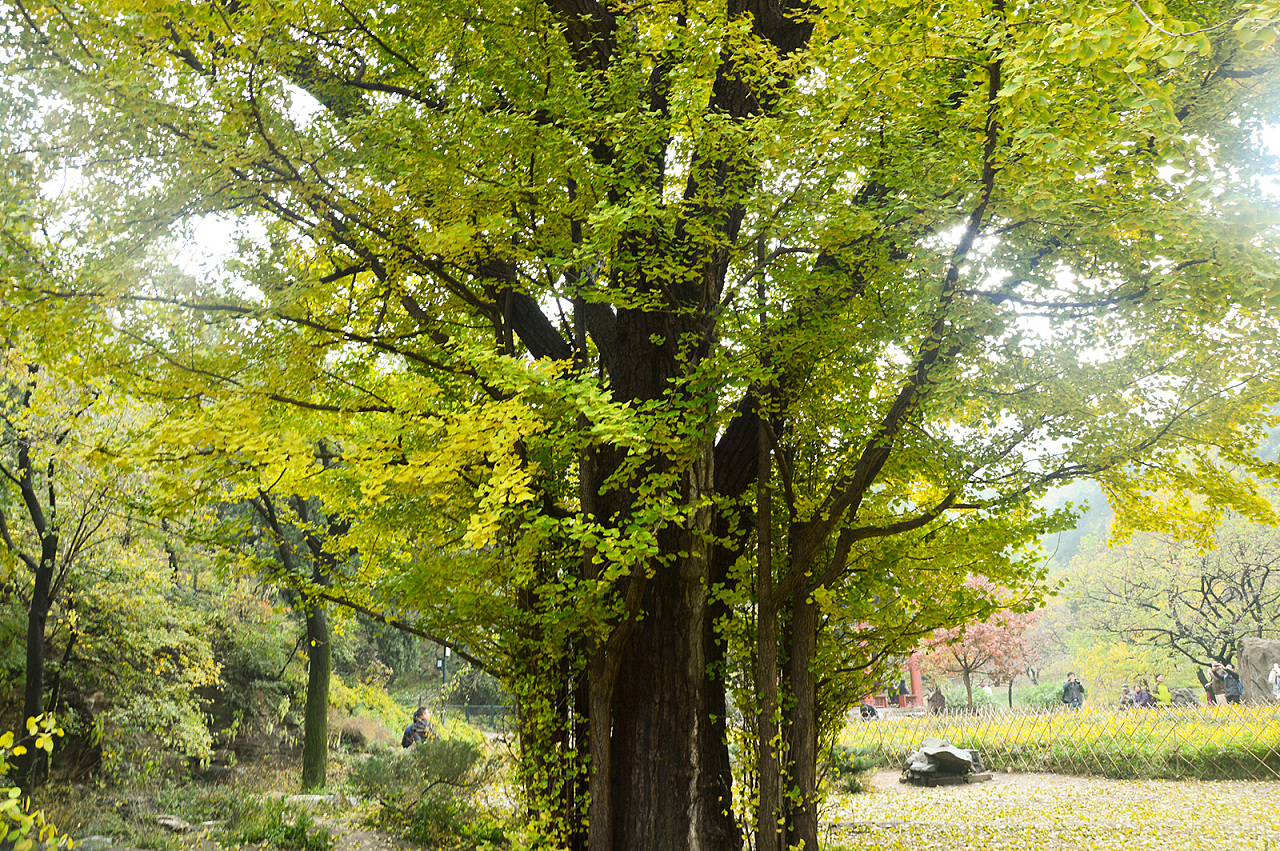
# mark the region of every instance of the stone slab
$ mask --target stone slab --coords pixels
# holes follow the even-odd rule
[[[1273,664],[1280,661],[1280,640],[1246,637],[1239,642],[1236,664],[1241,680],[1243,702],[1256,704],[1271,703],[1275,700],[1271,692],[1267,677]]]

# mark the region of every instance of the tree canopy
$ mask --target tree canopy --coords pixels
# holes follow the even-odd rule
[[[328,550],[360,554],[347,594],[417,609],[422,625],[503,677],[522,706],[526,780],[558,842],[592,847],[738,848],[727,748],[723,628],[756,601],[756,626],[778,616],[785,673],[761,667],[755,687],[780,678],[812,716],[817,639],[872,601],[867,576],[886,591],[935,581],[950,594],[985,565],[1003,585],[1036,578],[1020,550],[1067,519],[1034,503],[1054,483],[1093,476],[1134,523],[1161,523],[1145,492],[1185,490],[1269,518],[1248,477],[1221,475],[1224,465],[1265,473],[1252,451],[1276,399],[1278,263],[1261,132],[1277,112],[1276,5],[1220,2],[681,2],[372,2],[368,0],[11,0],[3,13],[11,97],[39,104],[40,128],[9,131],[22,162],[75,170],[75,181],[45,238],[65,252],[63,266],[6,271],[5,310],[39,320],[98,369],[169,414],[136,456],[171,473],[165,490],[174,505],[269,486],[352,521]],[[188,278],[157,262],[150,246],[203,213],[251,223],[223,277]],[[812,774],[790,769],[798,784],[787,839],[816,841]],[[920,556],[938,542],[971,540],[968,552],[938,561]],[[813,760],[812,723],[793,759]],[[777,517],[763,509],[771,486],[781,495]]]
[[[1206,668],[1212,661],[1231,662],[1243,636],[1280,638],[1280,539],[1275,528],[1252,522],[1236,512],[1229,512],[1214,530],[1208,545],[1163,534],[1144,533],[1111,549],[1097,539],[1072,564],[1074,606],[1082,626],[1109,637],[1142,646],[1153,646]]]

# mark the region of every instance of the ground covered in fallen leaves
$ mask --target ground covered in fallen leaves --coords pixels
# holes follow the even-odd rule
[[[1048,849],[1109,850],[1213,848],[1246,851],[1280,851],[1280,782],[1220,782],[1155,780],[1133,781],[1040,774],[996,774],[990,782],[961,786],[922,788],[898,783],[898,772],[879,771],[871,778],[869,791],[855,795],[835,795],[829,804],[823,847],[833,851],[946,850]]]

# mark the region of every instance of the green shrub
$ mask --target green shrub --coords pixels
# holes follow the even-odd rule
[[[475,742],[453,739],[427,741],[410,748],[384,755],[374,755],[355,766],[349,774],[349,781],[361,795],[377,800],[385,807],[404,810],[412,809],[434,789],[468,789],[480,780],[476,773],[483,753]]]
[[[371,756],[351,769],[347,779],[360,795],[380,803],[379,820],[386,826],[399,829],[408,840],[423,844],[434,844],[468,838],[468,830],[476,834],[475,792],[490,779],[492,765],[484,759],[481,747],[476,742],[453,739],[424,742],[396,753]]]
[[[447,740],[455,740],[469,743],[482,750],[486,740],[483,732],[475,726],[468,724],[463,720],[451,717],[444,722],[443,729],[443,738]]]
[[[968,711],[968,697],[964,686],[960,685],[947,688],[944,692],[947,710],[951,712]],[[973,690],[973,701],[975,709],[1000,705],[994,695],[989,695],[975,683]]]
[[[1063,686],[1062,682],[1043,682],[1022,691],[1019,696],[1019,702],[1027,706],[1045,709],[1050,709],[1063,706],[1062,700]]]
[[[853,794],[867,790],[866,776],[878,766],[873,748],[834,745],[828,754],[827,771],[834,786],[842,791]]]
[[[333,851],[333,838],[328,829],[316,825],[310,813],[304,809],[289,805],[282,800],[264,800],[251,795],[234,799],[236,805],[231,808],[229,823],[219,837],[219,843],[228,848],[264,844],[286,851]]]
[[[221,667],[220,681],[213,687],[202,689],[200,694],[206,700],[211,729],[225,731],[224,741],[241,732],[279,721],[292,707],[301,706],[305,699],[306,666],[294,651],[299,629],[287,611],[260,598],[239,582],[222,586],[211,599],[202,594],[194,597],[195,604],[211,607],[210,639],[215,659]]]
[[[339,714],[344,713],[348,716],[375,719],[392,730],[401,724],[404,712],[380,684],[356,681],[350,686],[340,677],[334,673],[330,679],[329,706]]]

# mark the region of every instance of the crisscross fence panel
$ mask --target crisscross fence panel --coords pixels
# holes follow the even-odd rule
[[[882,767],[899,768],[926,737],[942,738],[961,748],[977,750],[989,769],[1133,778],[1280,780],[1280,705],[1233,705],[1229,706],[1118,710],[1107,708],[1050,711],[986,709],[970,714],[912,716],[850,722],[840,741]]]
[[[441,720],[462,720],[484,731],[503,734],[512,733],[514,726],[514,717],[511,707],[504,705],[461,705],[447,704],[440,707]]]

